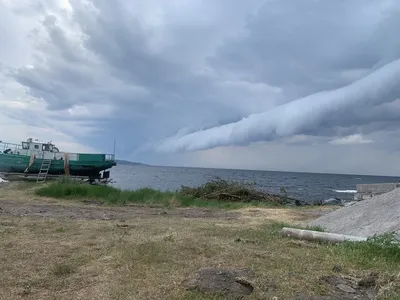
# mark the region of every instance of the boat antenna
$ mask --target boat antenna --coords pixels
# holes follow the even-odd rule
[[[114,160],[115,158],[115,154],[116,144],[116,140],[114,137],[114,146],[113,150]]]

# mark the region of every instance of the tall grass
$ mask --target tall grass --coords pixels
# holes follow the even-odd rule
[[[38,196],[42,196],[55,198],[72,199],[87,199],[99,201],[109,205],[124,205],[130,203],[143,204],[151,206],[164,207],[205,207],[218,208],[235,209],[250,206],[266,206],[269,204],[256,201],[242,203],[244,202],[226,202],[217,200],[205,199],[200,199],[193,196],[182,194],[178,192],[166,191],[161,191],[150,188],[142,188],[135,190],[123,190],[108,186],[77,183],[63,179],[61,180],[39,188],[35,192]]]

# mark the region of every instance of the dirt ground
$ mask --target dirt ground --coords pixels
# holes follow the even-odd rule
[[[269,219],[297,221],[306,220],[318,217],[336,208],[324,207],[300,210],[298,209],[274,209],[250,208],[232,211],[198,208],[185,208],[167,209],[133,205],[127,205],[123,207],[104,207],[102,203],[95,200],[87,200],[78,202],[61,200],[39,197],[32,193],[32,184],[25,186],[17,182],[13,182],[8,184],[3,184],[0,188],[0,216],[22,216],[56,218],[82,219],[91,220],[123,220],[135,217],[144,216],[177,216],[185,218],[206,218],[229,219],[248,218],[254,221],[267,215]]]
[[[339,265],[343,276],[361,277],[377,270],[383,275],[382,284],[389,291],[392,287],[392,279],[398,272],[393,266],[372,264],[366,268],[361,268],[344,257],[338,257],[328,246],[287,239],[270,234],[276,222],[301,223],[326,213],[335,208],[272,209],[250,208],[231,211],[191,208],[170,210],[137,206],[105,207],[89,199],[85,202],[55,200],[35,196],[31,187],[15,183],[0,185],[0,299],[209,299],[226,299],[213,295],[207,295],[183,289],[182,283],[189,275],[198,269],[206,267],[221,267],[250,268],[255,272],[254,291],[247,299],[295,299],[299,295],[313,296],[330,294],[330,286],[319,279],[323,276],[333,275],[332,267]]]

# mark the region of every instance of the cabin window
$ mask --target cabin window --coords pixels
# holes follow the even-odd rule
[[[37,150],[39,149],[39,145],[34,145],[34,149]]]
[[[27,150],[29,149],[29,144],[25,142],[23,142],[22,145],[22,149]]]
[[[46,144],[43,144],[42,146],[42,150],[45,151],[49,151],[50,149],[50,145]]]

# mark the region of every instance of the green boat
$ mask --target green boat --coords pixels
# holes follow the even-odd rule
[[[81,176],[88,177],[92,179],[109,178],[109,169],[116,165],[114,154],[69,153],[60,151],[52,142],[42,142],[30,138],[25,142],[21,142],[21,144],[9,143],[0,141],[0,172],[5,173],[12,173],[37,174],[44,173],[52,175],[62,175]]]

